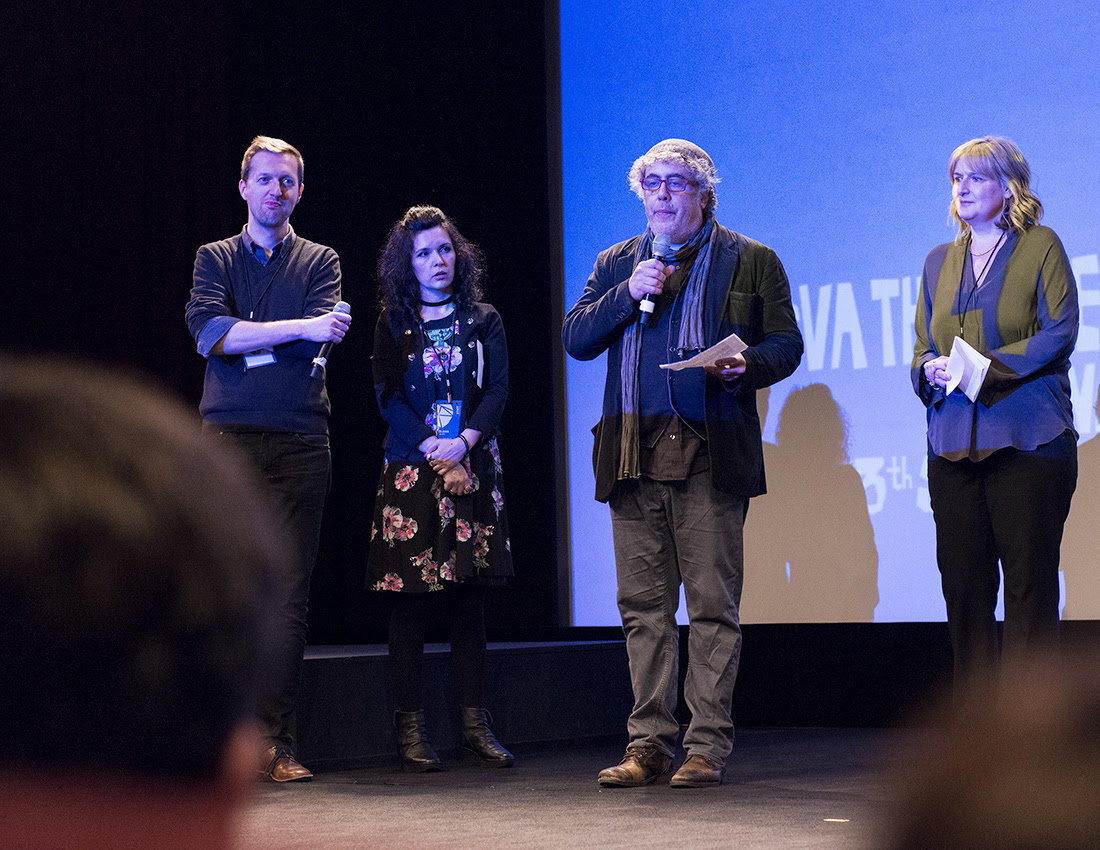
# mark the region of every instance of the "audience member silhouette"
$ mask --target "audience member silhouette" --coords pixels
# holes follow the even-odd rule
[[[4,791],[0,796],[0,846],[7,848],[224,848],[232,845],[235,818],[250,782],[258,776],[259,735],[251,720],[261,668],[260,648],[272,639],[273,592],[287,546],[244,465],[226,448],[202,436],[197,424],[176,402],[141,384],[88,366],[0,358],[0,701],[0,725],[6,737]]]

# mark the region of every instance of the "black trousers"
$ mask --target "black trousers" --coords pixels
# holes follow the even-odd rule
[[[1001,654],[994,615],[1001,571],[1004,575],[1005,616],[1003,641],[1005,654],[1019,653],[1058,640],[1059,553],[1063,530],[1078,476],[1075,434],[1068,430],[1054,440],[1029,452],[1006,448],[978,462],[968,460],[950,461],[930,454],[928,469],[929,490],[936,526],[937,554],[953,650],[957,685],[992,667]]]
[[[329,436],[278,432],[235,432],[208,425],[207,430],[236,445],[245,453],[268,484],[277,516],[287,530],[290,542],[296,546],[290,569],[281,581],[281,626],[267,651],[269,671],[256,711],[268,744],[292,753],[294,744],[293,731],[295,710],[300,686],[303,655],[307,638],[307,615],[311,575],[318,554],[322,517],[331,477]]]

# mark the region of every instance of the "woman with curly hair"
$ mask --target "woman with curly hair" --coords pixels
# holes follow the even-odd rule
[[[509,767],[514,758],[494,737],[483,702],[486,586],[502,583],[512,570],[497,434],[508,391],[508,357],[503,325],[495,308],[481,301],[483,269],[480,252],[438,207],[412,206],[392,228],[378,264],[379,294],[383,309],[377,323],[372,362],[377,401],[388,428],[371,537],[367,584],[391,596],[389,648],[395,688],[397,741],[403,769],[416,772],[442,769],[440,760],[427,739],[421,681],[426,624],[432,610],[428,599],[437,591],[445,598],[451,625],[451,655],[461,710],[463,749],[485,767]]]
[[[925,262],[916,315],[916,341],[912,372],[913,387],[927,408],[929,492],[936,525],[937,554],[953,648],[956,683],[990,671],[1000,652],[994,612],[1002,570],[1004,575],[1004,648],[1011,655],[1055,640],[1058,632],[1059,554],[1062,532],[1076,483],[1077,460],[1068,371],[1078,329],[1077,288],[1065,250],[1055,232],[1038,224],[1043,208],[1030,189],[1030,168],[1017,146],[1007,139],[987,137],[964,143],[949,158],[949,175],[953,188],[950,212],[959,229],[956,240],[931,250]],[[966,394],[950,352],[966,343],[990,361],[984,379]]]

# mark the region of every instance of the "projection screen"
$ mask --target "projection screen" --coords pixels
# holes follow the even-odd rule
[[[1096,45],[1100,43],[1100,17],[1085,3],[998,3],[984,10],[947,4],[880,0],[874,3],[644,2],[560,0],[560,21],[565,310],[579,297],[598,251],[645,229],[642,203],[628,190],[626,173],[634,159],[663,137],[689,138],[710,152],[719,172],[717,219],[723,224],[775,248],[786,269],[806,349],[796,374],[760,394],[769,494],[751,502],[747,523],[743,622],[943,621],[944,617],[926,481],[924,409],[910,387],[914,308],[924,256],[936,245],[952,240],[947,157],[961,142],[983,135],[1004,135],[1018,143],[1033,169],[1033,189],[1047,209],[1042,222],[1057,231],[1071,259],[1079,288],[1081,324],[1071,375],[1080,464],[1079,484],[1063,547],[1063,617],[1100,619],[1100,571],[1095,564],[1100,514],[1100,440],[1096,440],[1100,335],[1100,93]],[[573,624],[618,624],[609,509],[593,500],[590,429],[599,419],[605,369],[604,358],[566,364]]]

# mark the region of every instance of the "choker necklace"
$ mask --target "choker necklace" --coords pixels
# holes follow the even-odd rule
[[[454,302],[454,293],[452,293],[444,299],[439,301],[427,301],[422,298],[420,300],[421,305],[430,307],[441,306]]]

